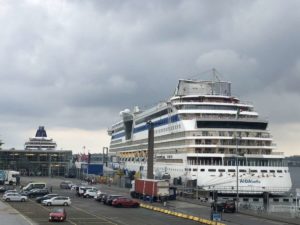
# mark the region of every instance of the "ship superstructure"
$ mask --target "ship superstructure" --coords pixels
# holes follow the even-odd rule
[[[38,131],[37,129],[35,137],[31,138],[29,138],[29,141],[25,142],[25,150],[55,150],[57,146],[56,142],[53,141],[53,139],[47,137],[47,134],[45,129],[44,126],[39,126]]]
[[[173,96],[168,101],[160,103],[152,108],[142,111],[136,106],[132,112],[127,109],[121,112],[122,120],[111,127],[108,132],[111,136],[110,151],[119,155],[120,163],[125,169],[146,174],[147,166],[148,130],[147,122],[151,121],[154,125],[154,175],[159,178],[164,174],[169,174],[171,178],[181,179],[185,182],[195,182],[197,186],[209,190],[218,190],[219,192],[230,193],[236,192],[238,187],[240,193],[256,194],[265,192],[282,193],[289,191],[291,187],[291,180],[288,168],[284,160],[284,154],[273,151],[274,146],[272,137],[267,129],[268,121],[261,119],[252,104],[243,102],[231,95],[231,83],[222,81],[200,81],[180,79]]]

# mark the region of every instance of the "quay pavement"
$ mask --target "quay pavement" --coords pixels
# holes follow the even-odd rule
[[[36,224],[26,217],[21,214],[16,210],[9,205],[2,201],[0,201],[0,212],[1,224],[10,225],[36,225]]]

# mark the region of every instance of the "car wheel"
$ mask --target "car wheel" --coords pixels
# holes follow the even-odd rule
[[[66,202],[62,205],[67,206],[68,206],[68,203]]]
[[[23,198],[22,197],[21,202],[25,202],[25,198]]]
[[[51,206],[51,202],[49,202],[48,201],[47,206]]]
[[[8,198],[7,197],[5,201],[7,201],[7,202],[11,200]]]
[[[139,206],[139,204],[135,204],[134,207],[134,208],[138,208]]]

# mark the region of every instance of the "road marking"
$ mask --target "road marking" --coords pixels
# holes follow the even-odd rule
[[[103,217],[100,217],[96,215],[92,214],[87,211],[77,207],[71,205],[70,207],[72,207],[83,212],[87,213],[88,215],[95,216],[97,218],[102,219],[106,221],[111,224],[115,225],[119,225],[115,223],[114,223]]]
[[[65,220],[67,221],[74,225],[78,225],[76,223],[69,219]]]

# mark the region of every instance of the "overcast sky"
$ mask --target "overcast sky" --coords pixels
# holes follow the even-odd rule
[[[269,128],[277,145],[277,151],[283,151],[288,155],[299,154],[300,120],[300,1],[266,1],[237,1],[163,0],[159,1],[121,0],[68,1],[64,0],[0,0],[0,139],[4,142],[3,149],[12,148],[22,149],[28,138],[34,136],[39,125],[44,125],[49,136],[57,142],[58,148],[71,149],[77,152],[83,151],[83,146],[91,152],[101,152],[103,146],[109,146],[109,136],[105,133],[108,127],[119,120],[119,111],[138,105],[142,108],[151,106],[171,96],[180,78],[211,79],[211,75],[202,73],[215,67],[219,72],[221,80],[232,81],[232,93],[244,101],[250,101],[261,116],[270,120]]]

